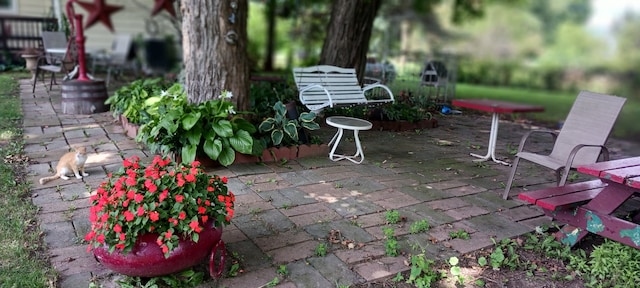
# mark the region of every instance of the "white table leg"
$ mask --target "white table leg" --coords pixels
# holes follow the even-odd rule
[[[334,154],[337,147],[341,139],[343,133],[343,129],[342,128],[338,128],[338,130],[329,143],[329,145],[333,145],[330,151],[329,155],[329,159],[333,161],[337,161],[341,159],[334,159]],[[340,155],[335,155],[338,156]]]
[[[333,161],[338,161],[344,159],[348,160],[354,163],[359,164],[363,162],[364,156],[363,152],[359,138],[358,131],[360,130],[354,130],[354,136],[356,144],[356,153],[352,156],[348,156],[337,154],[335,154],[335,151],[340,142],[343,135],[343,128],[338,128],[337,132],[329,143],[330,146],[333,142],[333,145],[329,154],[329,159]],[[359,156],[361,160],[356,160]]]
[[[354,156],[353,156],[348,159],[357,164],[358,164],[362,163],[364,159],[364,155],[359,138],[359,130],[354,130],[354,136],[357,150]],[[360,159],[359,161],[355,161],[354,159],[358,157],[359,155]]]
[[[483,156],[474,153],[470,153],[470,155],[481,159],[473,161],[486,161],[490,159],[497,163],[505,165],[510,165],[509,163],[502,161],[496,159],[495,154],[495,150],[497,142],[497,138],[499,123],[499,117],[498,113],[493,113],[492,117],[492,121],[489,139],[487,154]]]

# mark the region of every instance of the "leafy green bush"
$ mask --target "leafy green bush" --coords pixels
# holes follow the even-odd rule
[[[145,79],[137,80],[128,85],[124,86],[119,89],[104,102],[110,106],[110,109],[113,113],[114,117],[121,115],[125,116],[129,122],[136,124],[143,124],[146,117],[144,106],[146,100],[155,95],[161,95],[162,91],[163,91],[170,87],[173,83],[165,82],[163,78],[157,78],[153,79]]]
[[[631,247],[617,242],[606,239],[604,243],[595,247],[588,257],[583,253],[577,255],[571,256],[569,266],[580,273],[587,287],[636,287],[640,281],[640,254],[640,250]]]
[[[226,100],[232,97],[231,92],[225,92],[216,99],[197,104],[188,103],[186,93],[180,84],[175,84],[160,95],[153,96],[144,101],[143,108],[148,115],[148,120],[141,126],[136,140],[145,144],[151,151],[165,154],[174,153],[181,156],[183,162],[190,162],[194,160],[198,152],[206,154],[210,158],[217,161],[225,167],[235,162],[235,151],[249,155],[252,151],[254,139],[252,135],[257,130],[253,124],[236,114],[232,103]]]

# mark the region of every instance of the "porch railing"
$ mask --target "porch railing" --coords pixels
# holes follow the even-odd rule
[[[15,63],[20,59],[19,55],[21,51],[27,48],[42,48],[42,31],[58,31],[58,23],[56,18],[14,16],[0,15],[0,54],[0,63],[6,64]]]

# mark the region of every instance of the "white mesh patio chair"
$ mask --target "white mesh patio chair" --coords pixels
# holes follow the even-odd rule
[[[101,53],[93,56],[92,61],[92,71],[94,71],[96,65],[104,65],[107,71],[106,84],[108,87],[112,73],[115,75],[123,70],[127,68],[134,70],[134,73],[137,74],[137,67],[132,59],[133,39],[130,34],[118,34],[113,42],[112,50],[105,53]]]
[[[519,161],[523,159],[556,171],[557,186],[564,186],[570,170],[582,165],[596,163],[602,154],[602,160],[607,161],[609,156],[608,149],[604,146],[620,112],[625,102],[626,98],[585,91],[580,91],[559,133],[549,130],[533,130],[524,135],[517,151],[502,199],[507,199],[515,176]],[[534,133],[542,133],[550,133],[555,141],[550,155],[543,155],[524,151],[525,145],[529,136]]]

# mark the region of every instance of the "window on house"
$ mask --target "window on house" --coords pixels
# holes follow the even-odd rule
[[[15,0],[0,0],[0,13],[3,12],[14,12],[16,7]]]

